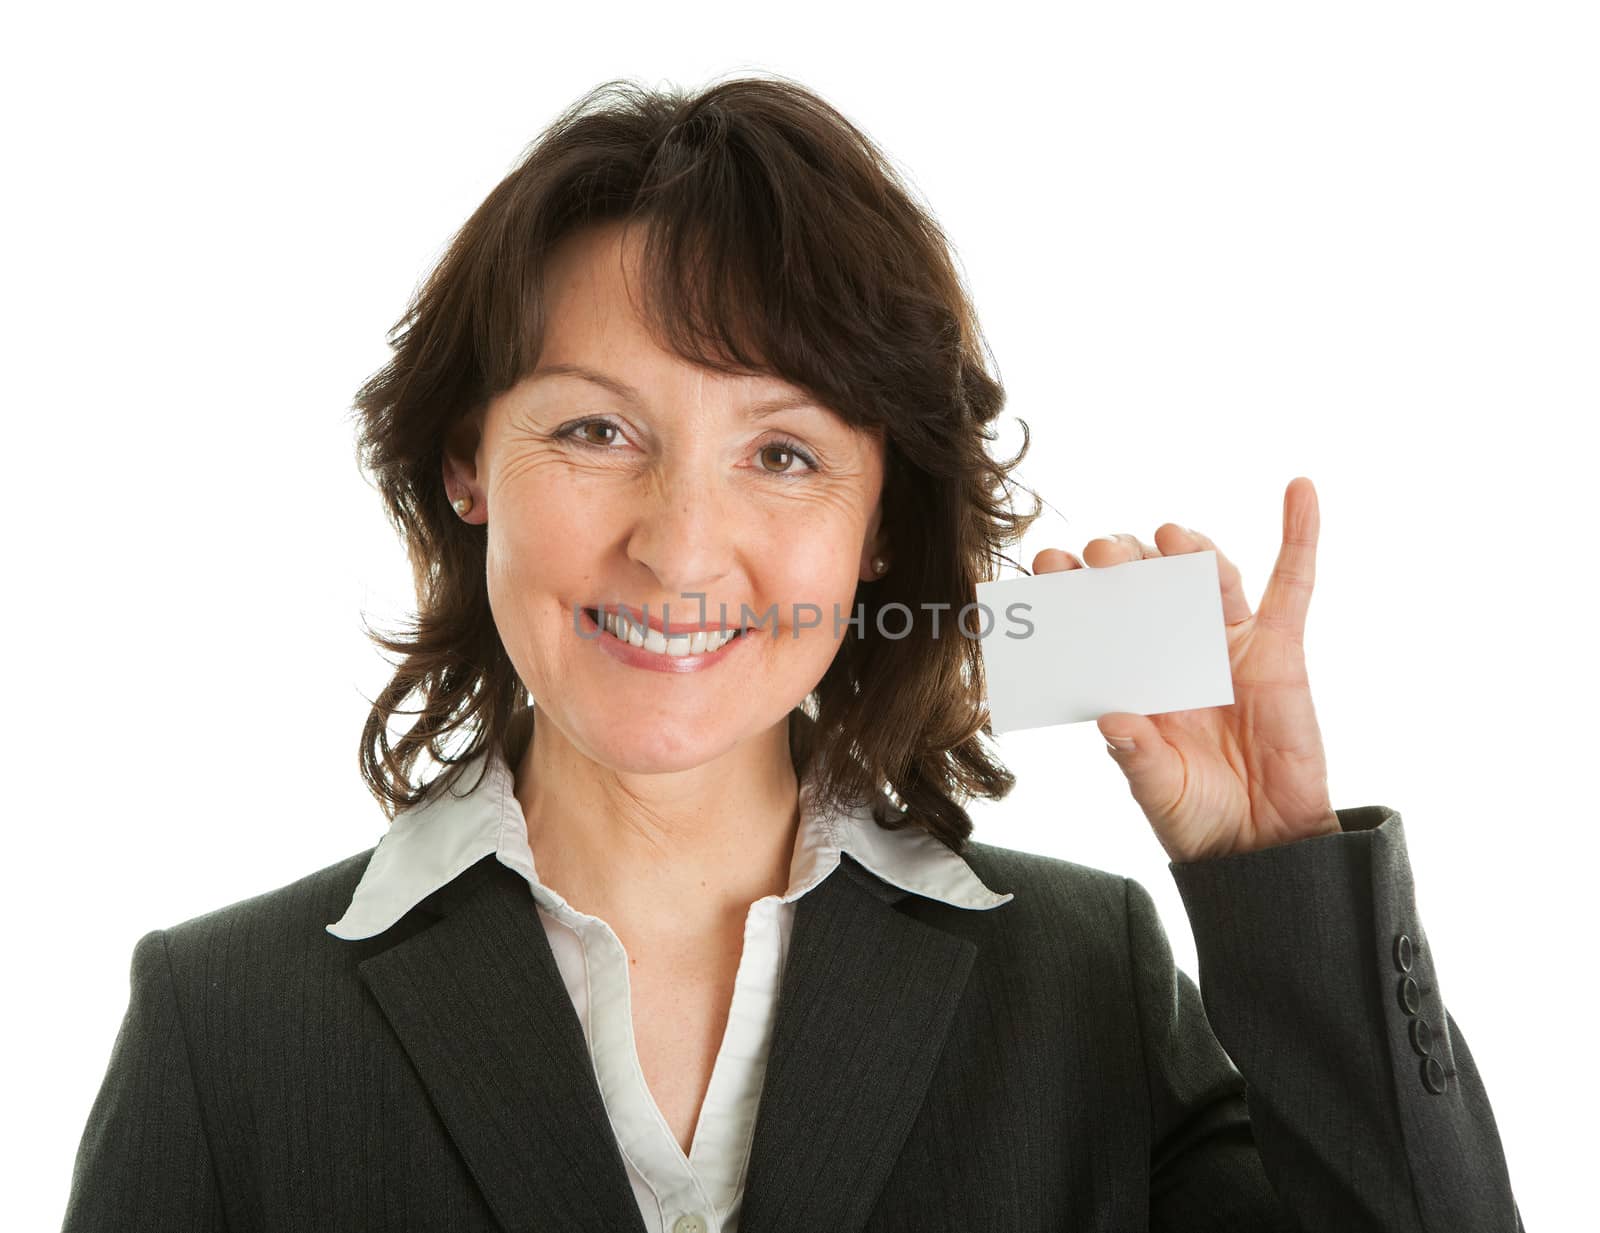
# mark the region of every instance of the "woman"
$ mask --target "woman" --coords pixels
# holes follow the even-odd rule
[[[377,846],[274,891],[142,937],[134,952],[132,1000],[77,1157],[67,1229],[852,1229],[1511,1229],[1519,1227],[1492,1115],[1465,1043],[1445,1011],[1413,899],[1399,815],[1382,806],[1333,809],[1301,649],[1319,523],[1310,481],[1289,484],[1278,565],[1255,613],[1232,563],[1217,555],[1236,688],[1232,706],[1158,715],[1106,714],[1099,728],[1168,855],[1196,935],[1206,998],[1174,967],[1149,896],[1131,880],[973,841],[963,799],[1004,797],[1013,778],[984,746],[980,646],[950,623],[1037,515],[1010,509],[1010,462],[986,454],[1004,392],[982,367],[978,326],[940,232],[846,119],[792,82],[746,78],[685,97],[609,83],[565,114],[470,218],[400,324],[392,361],[359,392],[363,454],[413,560],[420,612],[412,634],[377,641],[401,657],[363,732],[362,771],[394,821]],[[1127,534],[1039,554],[1034,569],[1111,568],[1130,558],[1215,548],[1208,538],[1166,523],[1150,546]],[[885,637],[873,614],[894,602],[917,613],[915,637]],[[391,745],[388,720],[405,711],[418,717]],[[424,752],[444,770],[415,776]]]

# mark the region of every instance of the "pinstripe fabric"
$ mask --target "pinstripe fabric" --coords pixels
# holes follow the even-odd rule
[[[706,1233],[737,1233],[749,1151],[770,1042],[780,980],[797,902],[819,884],[846,852],[881,878],[904,890],[956,907],[982,911],[1005,906],[1011,897],[993,894],[955,853],[921,828],[884,829],[863,805],[852,810],[822,809],[813,777],[801,782],[788,888],[751,904],[746,913],[742,950],[727,1020],[688,1155],[678,1143],[647,1085],[635,1047],[629,963],[623,944],[605,920],[577,910],[538,877],[512,769],[499,749],[490,748],[466,767],[467,793],[450,792],[397,816],[377,849],[342,918],[326,926],[331,935],[352,940],[374,937],[478,859],[488,854],[526,880],[588,1046],[607,1111],[647,1233],[665,1233],[684,1217],[700,1220]]]
[[[1149,897],[1135,882],[1061,861],[973,842],[961,854],[986,885],[1017,895],[998,911],[968,912],[894,887],[848,856],[797,907],[749,1166],[741,1231],[1138,1230],[1510,1230],[1520,1228],[1488,1102],[1460,1031],[1448,1017],[1414,904],[1399,815],[1375,805],[1338,811],[1346,833],[1173,869],[1196,937],[1205,996],[1174,966]],[[146,935],[134,949],[129,1006],[78,1151],[64,1230],[635,1230],[640,1222],[580,1028],[523,879],[490,856],[476,862],[375,938],[350,943],[327,935],[373,855],[369,849],[281,888]],[[1438,1026],[1445,1090],[1428,1090],[1407,1033],[1416,1016]],[[1423,991],[1414,1013],[1395,998],[1394,933],[1419,942],[1411,975]]]

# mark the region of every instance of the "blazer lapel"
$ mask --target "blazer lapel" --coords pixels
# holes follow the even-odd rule
[[[891,905],[908,893],[877,878],[846,853],[830,876],[798,901],[754,1134],[739,1233],[795,1233],[825,1229],[838,1233],[863,1227],[918,1114],[973,963],[977,945],[901,913]]]
[[[356,965],[408,1055],[442,1120],[495,1214],[508,1233],[561,1228],[645,1229],[596,1081],[582,1029],[525,881],[490,854],[425,901],[442,919]]]
[[[597,1084],[586,1042],[525,881],[489,854],[418,907],[440,918],[357,965],[491,1207],[508,1233],[566,1227],[645,1231]],[[833,873],[798,901],[757,1117],[740,1220],[740,1233],[796,1233],[824,1228],[840,1233],[863,1226],[918,1114],[971,968],[977,946],[895,910],[893,903],[908,893],[877,878],[846,853]]]

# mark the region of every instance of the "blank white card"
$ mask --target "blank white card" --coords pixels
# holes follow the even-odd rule
[[[1232,704],[1233,693],[1215,550],[1207,550],[977,584],[977,601],[989,611],[980,614],[981,644],[993,733],[1096,719],[1107,712],[1157,713]]]

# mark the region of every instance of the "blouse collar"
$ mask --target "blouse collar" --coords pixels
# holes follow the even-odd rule
[[[417,904],[489,854],[526,879],[538,904],[554,912],[570,910],[564,898],[539,880],[527,836],[523,811],[515,796],[513,772],[498,748],[490,747],[468,762],[460,782],[476,785],[461,796],[452,789],[397,814],[376,847],[342,918],[325,926],[329,934],[349,941],[369,938],[385,931]],[[845,851],[876,876],[902,889],[957,907],[984,911],[1010,901],[1015,895],[990,890],[961,856],[920,827],[886,830],[872,818],[869,804],[832,812],[818,807],[815,777],[807,776],[800,786],[800,816],[784,904],[798,900],[830,874]]]

